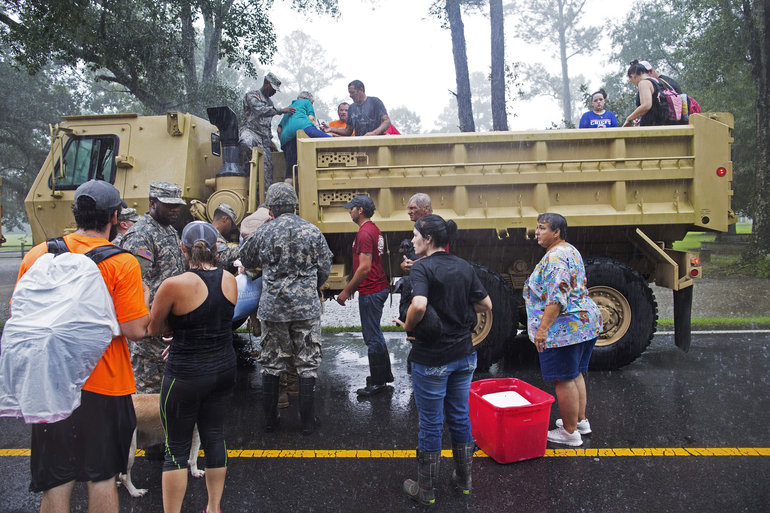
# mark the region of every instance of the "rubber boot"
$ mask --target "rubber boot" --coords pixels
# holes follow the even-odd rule
[[[279,418],[277,406],[278,405],[279,387],[280,378],[277,376],[263,374],[263,410],[265,421],[264,432],[269,433],[274,432],[279,423]]]
[[[383,353],[368,354],[369,365],[370,369],[370,376],[366,378],[367,383],[366,387],[357,390],[358,396],[371,396],[380,393],[386,389],[387,371],[386,365],[389,365],[389,356],[387,352]]]
[[[452,444],[452,450],[455,467],[452,477],[454,483],[465,496],[471,494],[472,484],[471,473],[473,457],[475,450],[475,442],[459,444]]]
[[[312,434],[314,430],[321,423],[314,413],[314,390],[316,378],[310,377],[301,377],[299,380],[299,406],[302,429],[302,434],[306,436]]]
[[[435,504],[435,495],[434,482],[438,474],[438,470],[441,453],[440,451],[432,452],[425,452],[417,450],[418,468],[418,481],[408,479],[404,481],[403,488],[406,494],[413,500],[423,505],[429,506]]]

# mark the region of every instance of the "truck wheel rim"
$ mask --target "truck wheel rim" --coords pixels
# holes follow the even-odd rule
[[[627,300],[623,294],[614,288],[605,286],[598,286],[589,288],[589,295],[599,308],[602,314],[603,322],[603,329],[596,343],[597,346],[608,346],[613,344],[619,340],[627,333],[631,320],[631,308]]]
[[[472,334],[472,343],[474,347],[486,339],[491,330],[493,322],[493,313],[491,312],[477,313],[477,323]]]

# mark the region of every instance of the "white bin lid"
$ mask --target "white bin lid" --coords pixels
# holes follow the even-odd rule
[[[524,406],[532,404],[532,403],[515,391],[504,391],[502,392],[491,393],[482,396],[482,398],[492,404],[493,406],[502,408]]]

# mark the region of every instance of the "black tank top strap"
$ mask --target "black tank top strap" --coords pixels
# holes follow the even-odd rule
[[[222,284],[223,268],[218,267],[212,270],[194,269],[189,269],[188,271],[200,277],[206,286],[209,294],[203,304],[211,302],[218,302],[223,299],[227,301],[222,291]]]

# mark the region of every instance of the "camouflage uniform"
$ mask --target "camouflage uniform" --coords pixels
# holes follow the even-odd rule
[[[223,267],[223,269],[233,274],[237,274],[237,270],[234,265],[233,262],[239,258],[239,245],[232,243],[227,243],[224,238],[220,234],[217,240],[217,255],[219,266]]]
[[[315,226],[292,213],[284,213],[274,220],[261,226],[240,248],[240,259],[246,268],[262,267],[263,289],[259,304],[258,315],[262,322],[262,349],[259,359],[265,374],[277,376],[290,370],[291,359],[300,377],[314,378],[321,359],[320,330],[320,317],[322,309],[317,290],[329,277],[333,256],[321,231]],[[297,204],[296,194],[289,184],[277,183],[268,192],[268,206]]]
[[[250,158],[252,147],[257,146],[264,151],[265,191],[273,184],[273,165],[271,151],[272,146],[271,127],[272,116],[281,115],[281,110],[275,107],[270,98],[265,97],[261,90],[257,89],[246,94],[243,100],[244,117],[242,126],[239,135],[239,140],[243,153],[247,151]]]
[[[138,257],[148,259],[151,263],[143,273],[143,280],[150,290],[150,305],[162,281],[169,277],[183,273],[186,268],[185,260],[180,248],[180,239],[175,229],[171,226],[162,226],[148,213],[127,231],[121,242],[121,246]],[[169,344],[158,337],[146,337],[132,344],[131,358],[135,376],[137,389],[140,393],[159,393],[163,373],[164,363],[161,356],[162,351]]]

